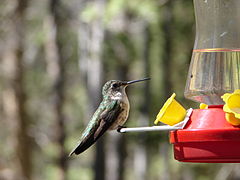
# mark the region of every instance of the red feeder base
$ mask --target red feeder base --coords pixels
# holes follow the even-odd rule
[[[209,106],[209,109],[195,109],[192,114],[185,128],[182,130],[170,131],[170,141],[174,146],[174,155],[176,160],[184,162],[191,162],[214,163],[240,163],[240,128],[232,125],[227,122],[225,118],[225,114],[222,108],[224,106]]]

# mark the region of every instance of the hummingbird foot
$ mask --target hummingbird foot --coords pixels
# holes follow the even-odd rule
[[[126,128],[126,126],[121,126],[120,124],[117,128],[117,132],[121,133],[121,131],[119,131],[123,128]]]

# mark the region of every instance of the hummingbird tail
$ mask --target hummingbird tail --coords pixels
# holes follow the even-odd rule
[[[98,139],[99,138],[102,136],[107,129],[106,126],[105,128],[101,128],[97,130],[96,131],[94,134],[91,134],[82,140],[73,150],[69,155],[70,156],[74,154],[78,155],[86,150],[95,143]]]
[[[85,130],[83,134],[84,136],[82,137],[80,142],[74,150],[69,154],[70,156],[74,154],[78,155],[86,150],[96,142],[111,126],[116,119],[117,121],[117,118],[122,111],[120,104],[118,101],[111,102],[112,108],[113,109],[107,109],[106,107],[106,110],[102,112],[101,116],[100,116],[98,121],[92,124],[90,122],[90,124]]]
[[[82,142],[81,143],[77,145],[77,147],[73,149],[69,155],[70,156],[72,156],[74,154],[78,155],[86,150],[92,145],[94,144],[95,140],[91,138],[86,141]]]

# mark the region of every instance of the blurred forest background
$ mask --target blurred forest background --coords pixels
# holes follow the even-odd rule
[[[174,160],[172,148],[168,141],[168,133],[162,132],[120,134],[114,131],[106,133],[98,143],[79,156],[69,158],[68,154],[75,145],[82,131],[101,100],[101,88],[105,81],[112,79],[131,80],[146,77],[153,78],[147,83],[136,84],[127,88],[131,106],[130,116],[126,125],[128,127],[152,125],[156,115],[165,101],[173,92],[177,92],[177,99],[186,107],[197,107],[198,105],[183,98],[183,93],[194,40],[194,17],[192,0],[30,0],[1,0],[0,7],[0,131],[0,180],[131,180],[135,179],[140,180],[210,180],[240,179],[239,164],[201,164],[181,163]]]

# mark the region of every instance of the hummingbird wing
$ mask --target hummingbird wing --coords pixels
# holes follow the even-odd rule
[[[106,130],[110,129],[109,128],[116,119],[121,112],[122,111],[121,104],[119,100],[116,100],[112,101],[104,102],[104,104],[101,104],[98,110],[94,114],[92,119],[84,131],[81,138],[80,142],[76,147],[70,154],[70,157],[73,153],[74,154],[78,155],[84,151],[96,142],[98,138],[102,136]]]

